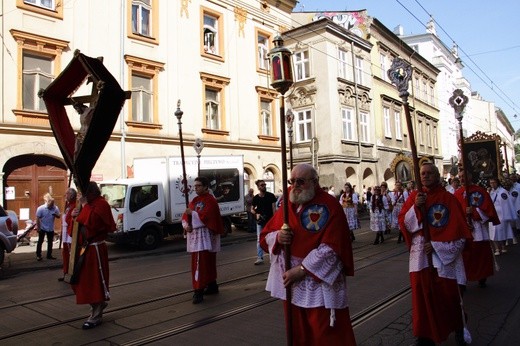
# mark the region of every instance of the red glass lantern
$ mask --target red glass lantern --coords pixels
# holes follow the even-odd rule
[[[291,56],[292,54],[290,50],[283,46],[283,38],[278,34],[273,41],[275,47],[269,52],[269,56],[271,64],[271,86],[283,95],[292,85],[294,81],[293,79],[292,64]]]

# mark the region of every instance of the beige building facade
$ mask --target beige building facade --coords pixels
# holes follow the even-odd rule
[[[290,14],[297,2],[293,0],[211,0],[174,1],[154,0],[81,0],[70,2],[13,0],[2,2],[1,108],[0,131],[0,169],[2,173],[0,196],[5,207],[18,211],[22,220],[32,218],[43,194],[49,192],[61,199],[70,178],[49,125],[45,104],[36,96],[39,90],[46,87],[67,65],[77,49],[89,57],[103,57],[103,63],[124,89],[132,92],[132,97],[124,105],[110,140],[92,172],[92,180],[106,180],[131,176],[134,157],[180,156],[179,127],[175,115],[177,100],[181,100],[183,136],[186,156],[196,156],[193,144],[198,137],[205,144],[201,155],[243,155],[248,187],[256,179],[265,178],[274,193],[281,189],[280,134],[278,120],[279,94],[269,86],[269,65],[266,58],[276,34],[291,26]],[[69,106],[69,118],[75,130],[79,129],[79,115]],[[89,85],[80,88],[73,96],[91,94]]]

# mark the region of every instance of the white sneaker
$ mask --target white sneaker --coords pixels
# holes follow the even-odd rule
[[[502,253],[507,253],[507,249],[503,248],[505,249],[502,249]]]
[[[264,260],[262,258],[258,258],[254,263],[254,265],[259,265],[264,263]]]
[[[516,238],[513,238],[513,242],[512,240],[513,245],[516,245],[518,242]]]
[[[494,254],[495,256],[499,256],[501,254],[499,250],[495,251]]]

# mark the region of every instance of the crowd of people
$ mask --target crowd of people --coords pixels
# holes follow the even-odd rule
[[[420,169],[420,191],[411,182],[405,186],[398,180],[390,192],[386,182],[364,189],[361,197],[349,181],[337,196],[332,187],[321,188],[317,171],[309,164],[298,164],[291,171],[287,200],[281,200],[268,191],[264,180],[256,180],[257,194],[250,188],[245,198],[250,228],[257,233],[256,265],[264,264],[264,253],[269,254],[270,266],[266,288],[272,296],[283,300],[286,320],[293,323],[285,329],[294,344],[336,344],[355,345],[348,304],[346,277],[354,275],[352,243],[356,239],[354,230],[361,229],[359,214],[367,211],[370,216],[370,228],[375,234],[374,245],[383,243],[388,232],[398,232],[398,243],[404,240],[410,252],[409,271],[412,290],[412,312],[413,332],[417,339],[417,345],[431,345],[444,342],[452,332],[460,346],[469,342],[470,337],[466,328],[462,301],[467,281],[476,281],[480,287],[486,287],[488,278],[494,274],[494,257],[507,253],[507,244],[517,244],[516,233],[520,227],[520,184],[516,175],[507,176],[502,182],[495,177],[489,179],[490,187],[483,187],[472,183],[471,174],[460,167],[458,176],[444,184],[434,163],[424,163]],[[63,280],[68,276],[78,304],[91,304],[91,314],[82,327],[89,330],[102,323],[102,314],[110,298],[109,287],[108,252],[105,242],[108,233],[116,229],[108,204],[101,196],[97,183],[91,182],[79,200],[75,189],[68,188],[63,215],[59,211],[50,195],[44,195],[44,203],[36,212],[39,237],[37,259],[42,260],[41,244],[54,225],[54,218],[62,217],[63,260]],[[217,281],[217,254],[220,250],[220,236],[224,231],[217,200],[210,192],[207,178],[197,177],[194,184],[196,195],[184,212],[182,223],[186,235],[187,251],[191,253],[193,304],[202,304],[205,295],[220,293]],[[68,265],[71,254],[71,238],[75,221],[79,224],[78,239],[81,249],[74,266]],[[288,203],[288,208],[279,208],[281,203]],[[47,251],[47,258],[52,258],[52,249]]]

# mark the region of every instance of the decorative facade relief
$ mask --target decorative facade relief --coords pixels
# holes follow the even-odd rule
[[[235,7],[234,11],[235,17],[235,21],[238,22],[238,36],[240,36],[245,37],[244,28],[247,17],[247,10],[243,8],[237,7]]]
[[[183,17],[183,12],[186,16],[186,18],[189,18],[188,4],[191,3],[191,0],[181,0],[181,6],[180,13],[180,17]]]

